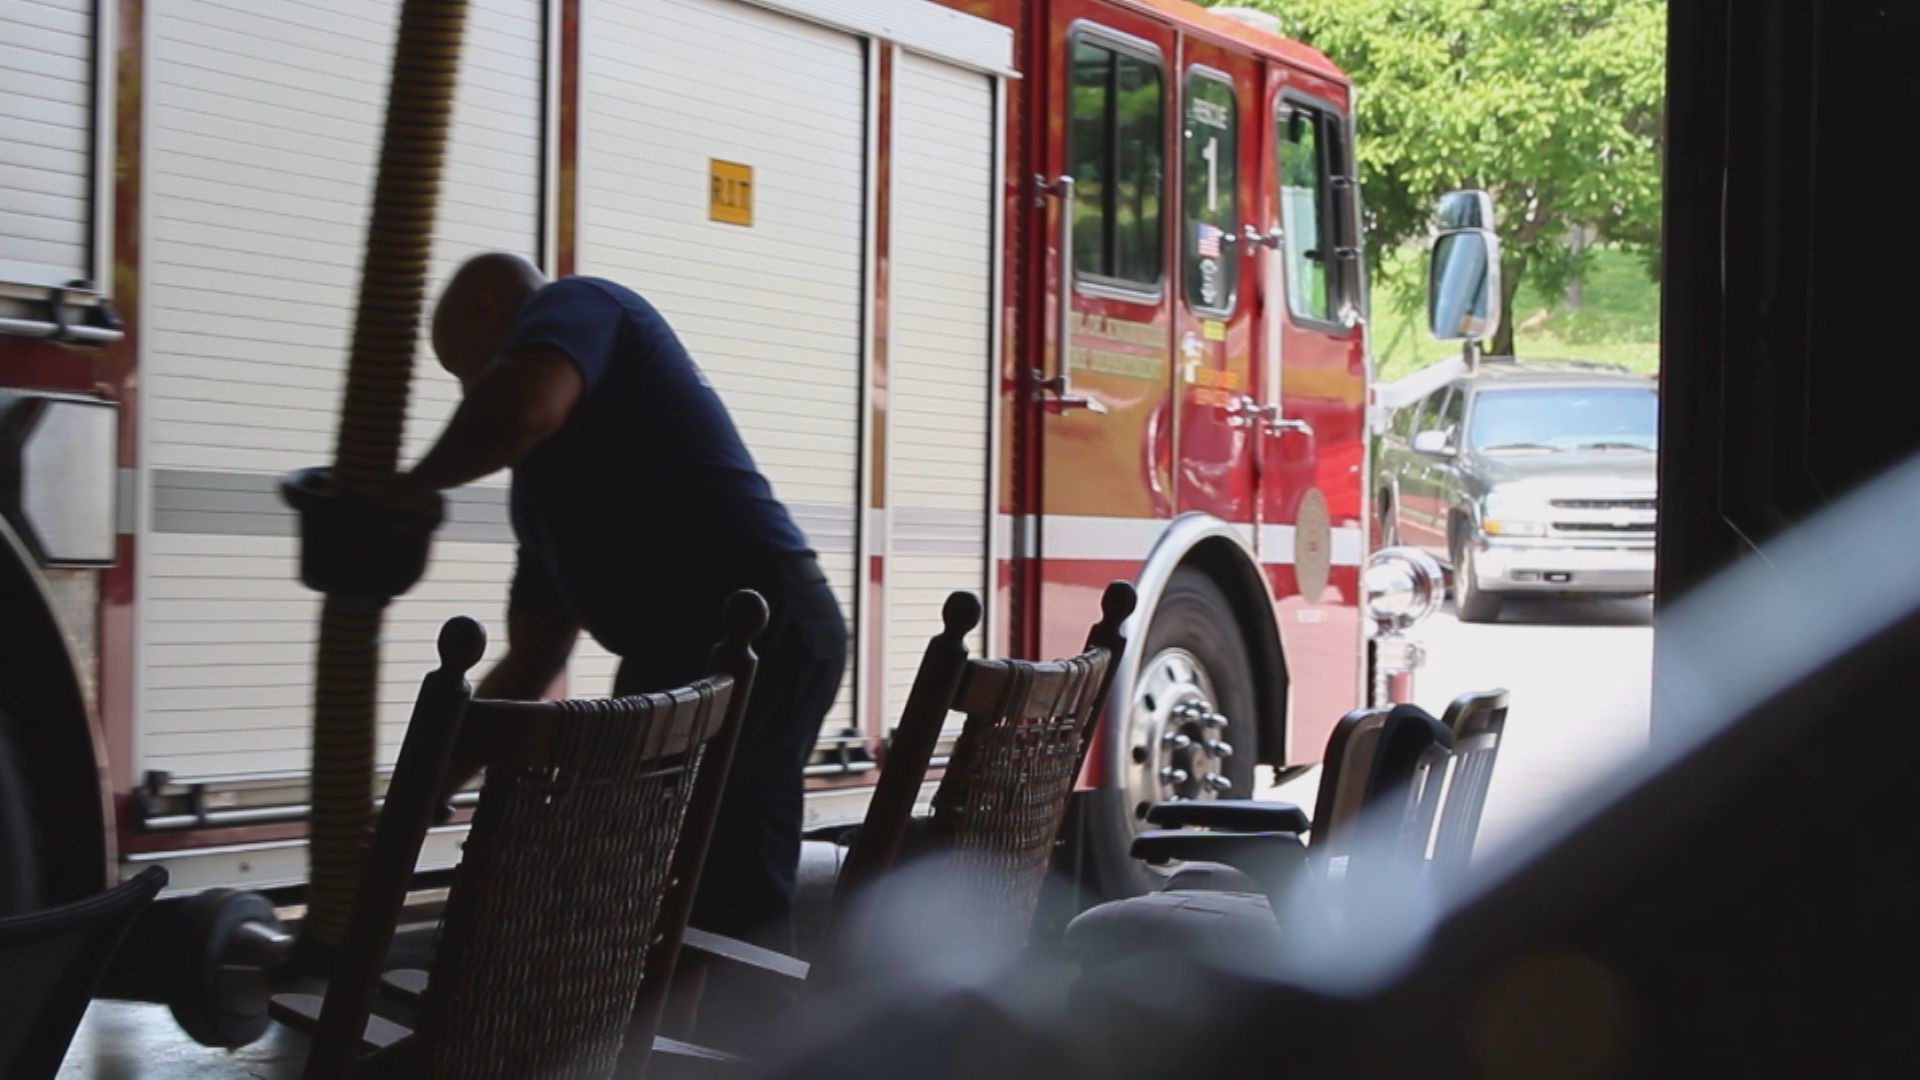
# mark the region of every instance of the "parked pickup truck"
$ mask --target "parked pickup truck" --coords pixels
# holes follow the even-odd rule
[[[1377,494],[1382,543],[1421,546],[1451,567],[1458,617],[1467,622],[1495,621],[1507,597],[1522,593],[1633,596],[1653,592],[1656,513],[1657,391],[1651,379],[1590,362],[1488,359],[1396,413],[1380,439]]]

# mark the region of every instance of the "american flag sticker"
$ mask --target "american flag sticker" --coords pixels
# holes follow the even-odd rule
[[[1221,255],[1221,243],[1223,232],[1217,226],[1203,222],[1198,224],[1197,256],[1201,259],[1219,259]]]

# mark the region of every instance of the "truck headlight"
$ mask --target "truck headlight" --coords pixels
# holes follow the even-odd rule
[[[1369,557],[1361,573],[1367,613],[1382,633],[1404,630],[1430,616],[1441,604],[1444,580],[1442,570],[1432,557],[1415,548],[1393,547],[1379,550]]]
[[[1542,503],[1519,499],[1494,492],[1487,497],[1482,518],[1482,531],[1490,537],[1531,538],[1545,537],[1548,533],[1548,508]]]

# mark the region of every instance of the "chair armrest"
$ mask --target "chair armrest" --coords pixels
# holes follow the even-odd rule
[[[1250,855],[1261,859],[1292,854],[1304,858],[1306,844],[1297,834],[1289,832],[1238,832],[1167,829],[1146,831],[1133,839],[1130,851],[1131,856],[1148,862],[1193,861],[1219,862],[1245,869],[1240,858],[1229,857]]]
[[[698,1080],[705,1077],[734,1076],[746,1071],[757,1071],[757,1064],[746,1058],[709,1047],[656,1035],[652,1044],[652,1052],[647,1060],[645,1074],[648,1080]]]
[[[381,984],[384,996],[401,1003],[416,1005],[423,999],[429,980],[429,972],[418,969],[394,969],[383,974]]]
[[[1195,861],[1222,863],[1240,870],[1271,893],[1306,864],[1307,847],[1297,834],[1282,832],[1220,832],[1181,830],[1152,830],[1135,837],[1130,850],[1132,855],[1148,862]]]
[[[1300,807],[1285,802],[1239,799],[1224,800],[1190,800],[1159,803],[1149,808],[1146,819],[1150,824],[1169,829],[1200,828],[1247,832],[1305,833],[1311,828],[1308,816]]]
[[[688,927],[683,934],[679,959],[682,973],[704,968],[725,968],[765,977],[774,981],[805,982],[811,966],[806,962],[778,952],[724,936]]]
[[[312,1036],[317,1030],[323,999],[321,995],[301,993],[276,994],[269,1001],[269,1011],[272,1018],[290,1029]],[[361,1038],[362,1051],[367,1052],[386,1049],[411,1036],[412,1032],[406,1028],[376,1015],[370,1015]]]

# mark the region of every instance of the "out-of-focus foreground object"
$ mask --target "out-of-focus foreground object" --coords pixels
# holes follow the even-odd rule
[[[12,1080],[41,1080],[56,1074],[98,982],[131,923],[167,883],[166,870],[153,867],[100,895],[31,913],[0,918],[0,1012],[0,1074]]]

